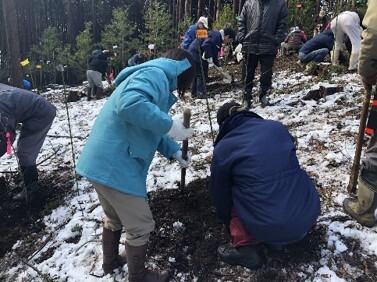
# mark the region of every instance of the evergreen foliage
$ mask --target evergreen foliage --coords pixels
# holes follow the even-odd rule
[[[72,56],[69,52],[69,49],[67,48],[64,50],[66,51],[63,58],[61,58],[61,63],[68,65],[70,69],[75,80],[79,81],[85,80],[86,76],[87,60],[93,48],[93,37],[91,32],[92,24],[91,22],[86,22],[84,30],[76,36],[76,46],[74,54]],[[64,58],[67,58],[67,61],[64,61]]]
[[[310,36],[312,35],[314,27],[313,26],[313,20],[316,13],[316,2],[311,0],[294,0],[292,1],[288,1],[288,8],[289,12],[288,17],[288,29],[294,26],[298,26],[302,30],[304,30],[307,35]],[[302,5],[300,7],[295,5]]]
[[[46,81],[56,83],[56,65],[58,64],[57,59],[62,51],[63,44],[59,38],[60,38],[56,28],[54,27],[48,27],[43,33],[40,39],[40,44],[32,46],[32,52],[34,55],[33,57],[35,60],[32,59],[31,61],[37,62],[41,65],[44,79]],[[31,67],[33,64],[30,64]]]
[[[237,23],[236,16],[233,11],[231,6],[229,5],[224,5],[223,9],[219,14],[219,16],[213,26],[215,30],[220,30],[226,27],[231,27],[236,30],[237,30]]]
[[[182,40],[181,41],[181,37],[185,37],[184,36],[189,27],[195,23],[196,23],[196,20],[190,17],[186,16],[185,16],[183,20],[178,23],[178,36],[179,41],[178,46]]]
[[[177,33],[172,27],[172,20],[170,15],[167,9],[167,5],[156,0],[157,1],[153,1],[152,5],[148,8],[144,17],[146,30],[144,34],[143,33],[144,44],[155,44],[155,54],[158,56],[163,53],[167,50],[172,48],[177,47],[177,41],[179,38]]]
[[[129,20],[129,8],[126,7],[122,9],[120,8],[113,10],[113,17],[111,23],[105,26],[105,28],[101,35],[101,46],[105,49],[113,49],[114,52],[116,52],[117,56],[111,58],[109,65],[115,68],[117,73],[126,66],[128,58],[133,55],[133,53],[140,49],[144,50],[148,48],[146,46],[143,48],[140,40],[137,33],[137,25]]]

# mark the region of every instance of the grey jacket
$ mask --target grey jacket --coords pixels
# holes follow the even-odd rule
[[[51,123],[51,116],[55,117],[56,107],[42,97],[30,91],[24,90],[0,83],[0,118],[1,122],[0,127],[0,132],[3,134],[7,132],[12,133],[12,137],[14,137],[15,129],[17,123],[22,123],[24,128],[33,129],[42,128],[50,123]],[[46,124],[42,124],[44,120],[46,120]]]
[[[268,54],[275,55],[280,45],[284,40],[286,36],[288,16],[288,11],[286,3],[284,0],[247,0],[243,7],[238,24],[238,33],[237,38],[240,43],[242,43],[242,52],[254,54]]]

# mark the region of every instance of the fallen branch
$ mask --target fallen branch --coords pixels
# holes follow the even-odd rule
[[[58,138],[74,138],[81,139],[85,139],[88,137],[84,136],[86,137],[78,136],[71,136],[73,137],[66,135],[47,135],[47,137]]]

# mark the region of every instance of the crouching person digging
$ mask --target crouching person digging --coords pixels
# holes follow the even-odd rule
[[[177,89],[180,96],[190,87],[195,75],[194,62],[190,53],[183,49],[174,49],[169,51],[161,58],[149,61],[131,68],[125,68],[117,77],[115,81],[116,89],[105,104],[96,120],[91,133],[78,161],[77,172],[88,179],[94,186],[105,215],[103,230],[103,269],[105,273],[110,273],[125,261],[118,256],[118,248],[121,231],[124,226],[126,233],[126,252],[121,254],[127,261],[129,281],[166,281],[169,275],[168,271],[149,270],[145,267],[148,239],[155,226],[147,198],[146,180],[149,167],[156,151],[168,158],[173,158],[179,161],[181,167],[188,167],[190,160],[183,160],[180,147],[176,141],[186,140],[192,136],[193,130],[183,126],[182,121],[174,121],[167,113],[178,98],[172,92]]]
[[[270,248],[278,249],[283,245],[289,244],[303,239],[308,231],[315,223],[320,211],[320,203],[318,194],[312,182],[305,171],[301,169],[296,155],[294,141],[288,130],[280,122],[264,119],[255,113],[244,109],[240,104],[232,101],[221,106],[217,113],[217,120],[220,127],[215,143],[211,168],[210,194],[218,215],[223,222],[229,227],[231,236],[231,243],[219,246],[218,251],[221,260],[232,265],[240,265],[253,269],[262,265],[263,261],[257,250],[256,245],[260,243],[266,243]]]
[[[16,138],[16,124],[22,124],[17,144],[17,150],[16,154],[19,160],[20,170],[25,186],[22,192],[13,197],[14,200],[25,200],[37,195],[39,191],[38,178],[38,172],[36,162],[39,153],[48,132],[56,115],[56,107],[40,96],[30,91],[21,89],[0,83],[0,117],[1,121],[0,128],[0,156],[3,156],[6,152],[11,153],[11,145]]]

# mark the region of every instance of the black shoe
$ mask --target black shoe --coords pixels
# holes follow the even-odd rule
[[[252,96],[252,91],[251,89],[247,89],[249,90],[245,91],[243,98],[243,105],[246,109],[250,109],[252,106],[251,100]]]
[[[245,108],[246,109],[251,109],[252,107],[252,105],[251,100],[243,100],[243,105]]]
[[[261,104],[262,108],[266,107],[267,106],[271,106],[272,104],[270,103],[268,98],[267,95],[263,95],[265,96],[261,96],[260,99]]]
[[[36,182],[31,185],[26,187],[26,190],[25,188],[18,194],[13,197],[13,200],[18,201],[25,201],[27,197],[29,200],[33,197],[37,196],[38,192],[40,188],[37,182]]]
[[[277,253],[285,252],[286,250],[286,246],[284,245],[268,244],[267,243],[263,245],[269,250],[269,251]]]
[[[259,267],[263,264],[263,261],[259,255],[255,246],[251,245],[243,246],[235,248],[229,244],[225,244],[219,246],[217,250],[221,260],[226,263],[232,265],[238,265],[246,267],[250,269],[255,269]]]
[[[204,94],[200,93],[198,93],[195,97],[195,99],[205,99],[205,98]]]

